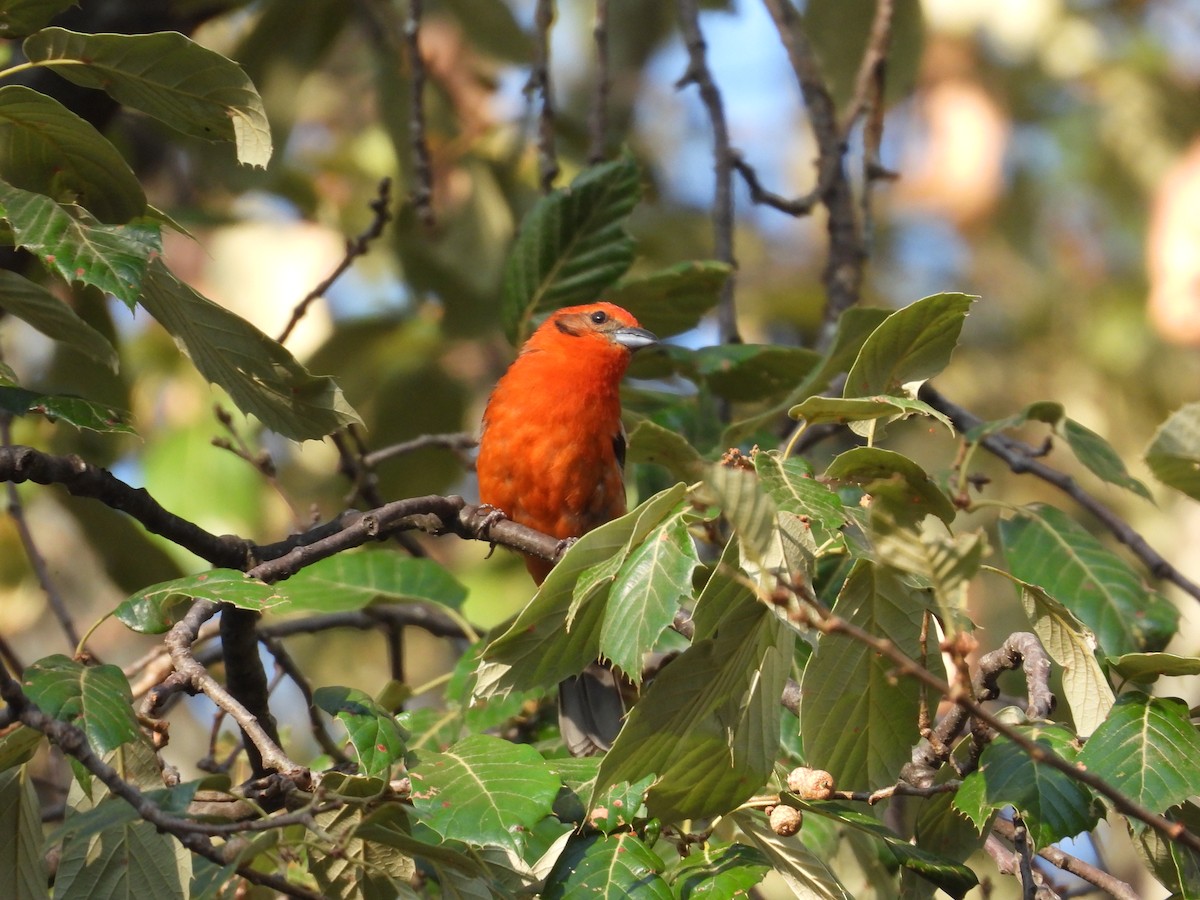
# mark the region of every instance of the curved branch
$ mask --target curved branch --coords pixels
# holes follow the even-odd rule
[[[1084,490],[1073,477],[1041,462],[1037,457],[1043,454],[1024,442],[1000,433],[983,436],[980,445],[1005,462],[1014,474],[1030,474],[1058,488],[1094,515],[1118,541],[1128,546],[1154,577],[1173,583],[1194,599],[1200,601],[1200,586],[1188,578],[1150,546],[1146,539],[1115,512]],[[964,434],[983,423],[982,419],[950,400],[927,383],[920,388],[919,398],[947,416],[958,431]]]

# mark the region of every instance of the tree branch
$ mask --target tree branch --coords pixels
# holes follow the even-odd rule
[[[1200,586],[1188,578],[1150,546],[1147,541],[1115,512],[1085,491],[1074,478],[1043,463],[1037,457],[1043,454],[1023,442],[1003,434],[997,433],[984,436],[980,441],[981,446],[1004,461],[1015,474],[1030,474],[1056,487],[1086,509],[1102,523],[1117,540],[1129,547],[1155,578],[1171,582],[1194,599],[1200,601]],[[958,431],[964,434],[984,421],[950,400],[927,383],[920,388],[919,398],[947,416]]]
[[[608,95],[610,86],[608,39],[608,0],[595,0],[595,8],[592,33],[596,56],[596,69],[594,90],[589,118],[590,141],[589,139],[588,164],[597,164],[605,160],[608,125]]]
[[[423,0],[408,0],[408,8],[405,23],[405,41],[409,63],[410,113],[410,137],[412,148],[414,184],[412,194],[413,205],[423,225],[432,228],[435,223],[432,201],[433,187],[432,163],[426,133],[424,94],[426,71],[420,48],[420,32],[423,13]]]
[[[543,193],[549,193],[559,173],[555,142],[555,110],[550,72],[550,32],[555,17],[554,0],[537,0],[535,15],[536,42],[533,66],[524,91],[532,100],[535,94],[540,95],[541,104],[537,116],[537,143],[539,159],[539,183]]]
[[[736,155],[732,149],[721,94],[713,79],[707,63],[707,47],[700,28],[697,0],[677,0],[681,29],[689,56],[688,68],[676,87],[695,84],[708,114],[713,133],[714,194],[713,211],[714,257],[728,264],[736,271],[734,248],[734,200],[732,188],[732,174]],[[731,274],[722,285],[717,310],[719,343],[740,343],[734,299],[735,275]]]

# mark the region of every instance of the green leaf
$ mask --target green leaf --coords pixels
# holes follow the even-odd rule
[[[1148,500],[1153,500],[1150,492],[1142,482],[1129,474],[1124,463],[1110,444],[1102,437],[1074,420],[1067,418],[1062,424],[1063,433],[1069,445],[1076,456],[1092,473],[1106,482],[1125,488]]]
[[[952,535],[940,524],[926,520],[915,528],[897,528],[883,516],[876,516],[871,520],[874,527],[872,537],[879,561],[899,571],[915,575],[932,590],[944,628],[948,634],[958,630],[958,624],[966,608],[970,583],[978,571],[987,548],[986,538],[982,531]]]
[[[1024,508],[1018,516],[1000,522],[999,531],[1011,574],[1022,581],[1039,587],[1062,603],[1095,633],[1103,652],[1109,655],[1161,649],[1175,633],[1179,613],[1167,599],[1149,589],[1127,563],[1101,545],[1090,533],[1057,508],[1038,504]]]
[[[631,431],[628,438],[628,448],[627,463],[643,463],[663,466],[675,477],[689,482],[695,480],[704,464],[703,457],[682,435],[648,419],[641,419]]]
[[[4,383],[9,380],[0,375],[0,410],[15,415],[35,414],[44,416],[51,421],[63,420],[74,427],[104,433],[136,433],[128,423],[128,414],[107,405],[73,396],[44,394],[28,390],[11,383]]]
[[[1130,653],[1115,657],[1109,657],[1106,662],[1112,670],[1127,680],[1140,683],[1150,683],[1162,676],[1187,676],[1200,674],[1200,657],[1187,657],[1169,653]]]
[[[709,467],[706,482],[716,495],[724,514],[732,526],[747,557],[756,562],[775,558],[778,551],[777,509],[773,500],[762,488],[755,472],[741,467],[714,464]]]
[[[678,263],[644,276],[622,280],[607,293],[605,298],[632,313],[642,326],[662,339],[690,330],[698,325],[705,314],[718,304],[721,289],[732,272],[732,266],[712,259]]]
[[[1180,843],[1170,840],[1151,828],[1134,829],[1128,825],[1133,848],[1149,869],[1153,877],[1169,890],[1173,891],[1172,900],[1198,900],[1200,896],[1200,853]],[[1188,802],[1170,811],[1166,816],[1170,821],[1179,823],[1194,834],[1200,829],[1200,808],[1194,803]]]
[[[541,895],[546,900],[562,900],[585,896],[608,900],[672,900],[672,891],[661,875],[665,867],[661,859],[633,833],[611,835],[577,836],[572,838],[552,869]]]
[[[48,895],[49,878],[44,855],[40,804],[27,766],[22,766],[0,772],[0,834],[4,834],[4,840],[0,841],[0,868],[5,886],[5,895],[8,900],[44,900]]]
[[[261,611],[284,603],[285,596],[278,587],[248,577],[242,572],[230,569],[215,569],[206,572],[152,585],[137,592],[119,604],[114,613],[117,619],[135,632],[151,634],[164,633],[184,616],[194,600],[203,599],[219,603],[229,603],[240,608]]]
[[[716,395],[732,401],[756,401],[769,399],[788,392],[819,364],[821,358],[819,354],[804,348],[746,344],[727,344],[700,348],[689,353],[689,362],[697,374]]]
[[[207,380],[224,388],[241,411],[257,417],[265,426],[295,441],[321,438],[346,425],[362,422],[332,378],[311,375],[285,348],[240,317],[212,302],[175,278],[158,259],[149,267],[141,303],[177,341]]]
[[[230,60],[176,32],[131,35],[115,34],[80,34],[52,26],[26,39],[23,50],[30,61],[53,67],[58,74],[75,84],[103,90],[123,105],[145,112],[184,134],[208,140],[235,141],[238,159],[243,164],[266,167],[272,152],[270,129],[260,96],[243,71]]]
[[[428,602],[458,610],[467,595],[467,589],[440,564],[431,559],[413,558],[382,550],[366,550],[334,555],[306,567],[278,587],[284,596],[283,610],[329,612],[361,609],[377,599],[398,602]]]
[[[754,455],[754,465],[762,486],[780,511],[807,518],[807,524],[813,529],[818,543],[822,543],[834,537],[847,520],[841,497],[813,477],[811,466],[807,461],[796,457],[784,458],[778,450],[767,451]]]
[[[868,423],[883,419],[887,423],[905,419],[914,415],[925,415],[936,419],[954,433],[953,425],[945,415],[922,401],[900,396],[882,396],[850,398],[811,397],[803,403],[789,409],[788,415],[796,419],[803,419],[808,426],[828,423],[849,424],[856,433],[867,435],[867,430],[853,427],[858,423]]]
[[[700,563],[687,526],[688,510],[682,509],[656,526],[633,550],[623,564],[610,589],[599,645],[600,653],[637,685],[641,683],[644,654],[651,650],[662,633],[672,622],[681,602],[691,597],[693,572]]]
[[[910,760],[912,747],[919,739],[917,724],[920,690],[913,680],[896,680],[894,663],[858,641],[844,635],[830,634],[822,636],[803,674],[800,725],[805,757],[809,765],[830,772],[839,786],[852,791],[873,785],[894,783],[903,765]],[[920,633],[925,605],[916,591],[905,584],[898,575],[859,560],[845,580],[832,611],[842,619],[890,642],[912,659],[921,661]]]
[[[1086,739],[1104,721],[1114,703],[1114,694],[1096,658],[1097,641],[1094,634],[1082,624],[1070,610],[1037,586],[1019,583],[1024,608],[1046,652],[1061,667],[1063,693],[1071,710],[1077,734]]]
[[[970,307],[976,297],[958,293],[942,293],[919,300],[891,314],[871,334],[863,344],[848,374],[843,396],[848,398],[897,393],[902,385],[929,379],[942,371],[949,362]]]
[[[29,34],[45,26],[61,12],[74,5],[76,0],[0,0],[0,37],[9,39]]]
[[[494,845],[518,851],[519,844],[515,831],[523,827],[527,828],[549,814],[561,782],[538,752],[528,745],[518,745],[485,735],[472,735],[441,753],[415,752],[417,762],[410,767],[414,810],[423,821],[445,838],[477,845]]]
[[[702,633],[698,624],[695,642],[660,672],[630,713],[627,721],[602,763],[591,805],[606,787],[622,782],[637,782],[651,774],[658,777],[645,797],[649,813],[667,823],[727,813],[758,790],[773,769],[779,746],[780,696],[791,666],[794,633],[732,575],[720,569],[713,573],[698,605],[713,604],[713,597],[720,595],[719,626],[715,634]]]
[[[739,828],[770,861],[775,870],[798,897],[807,900],[855,900],[829,868],[825,858],[794,837],[782,837],[774,833],[759,811],[741,810],[730,816]]]
[[[1002,430],[1018,427],[1030,421],[1037,421],[1056,426],[1065,418],[1065,410],[1061,403],[1049,401],[1038,401],[1028,405],[1018,413],[1002,419],[979,423],[967,432],[966,439],[972,442],[978,442],[984,437]]]
[[[955,797],[955,806],[972,820],[978,829],[982,830],[994,812],[1010,805],[1015,807],[1024,819],[1035,847],[1044,847],[1064,838],[1086,832],[1096,825],[1103,813],[1102,806],[1085,786],[1058,770],[1034,761],[1023,749],[1006,738],[998,737],[985,747],[978,769],[965,778]],[[1065,727],[1023,726],[1020,730],[1043,749],[1056,754],[1069,762],[1074,762],[1078,754],[1071,734]]]
[[[750,889],[760,883],[771,868],[771,862],[762,851],[742,843],[718,842],[705,842],[693,850],[689,856],[680,859],[667,874],[674,896],[680,900],[691,900],[695,898],[734,898],[751,896]]]
[[[507,336],[517,346],[531,333],[533,317],[560,307],[593,301],[628,269],[633,259],[633,241],[622,225],[640,197],[639,170],[631,156],[585,169],[568,188],[559,189],[542,198],[526,216],[507,261],[503,281],[502,315]]]
[[[555,802],[554,815],[563,822],[572,822],[582,826],[585,822],[591,827],[606,833],[626,829],[637,820],[645,818],[644,796],[654,777],[650,776],[635,783],[624,782],[611,786],[598,796],[593,808],[589,811],[588,802],[595,789],[601,760],[597,757],[581,758],[569,758],[549,759],[548,765],[563,781],[563,788]]]
[[[84,731],[89,743],[96,752],[103,755],[128,742],[138,740],[140,736],[129,684],[120,668],[113,665],[85,666],[63,655],[51,655],[30,665],[24,670],[23,683],[27,696],[45,713],[55,718],[75,725]]]
[[[872,497],[872,502],[885,508],[900,525],[919,523],[926,515],[934,515],[948,524],[954,519],[956,511],[949,498],[915,462],[900,453],[873,447],[858,447],[841,454],[834,459],[824,473],[826,479],[858,485]]]
[[[191,854],[172,836],[159,833],[151,822],[137,821],[116,826],[91,837],[67,840],[63,847],[54,887],[55,900],[127,900],[134,897],[153,898],[157,900],[186,900],[191,877]]]
[[[148,219],[136,220],[125,225],[115,226],[98,224],[81,209],[68,210],[42,194],[29,192],[0,181],[0,214],[12,227],[17,245],[29,250],[49,270],[58,274],[68,282],[78,282],[93,286],[120,299],[132,309],[137,303],[150,258],[162,251],[159,226]]]
[[[316,689],[313,693],[313,701],[316,706],[340,721],[346,729],[359,760],[361,772],[370,777],[388,778],[394,765],[402,758],[406,751],[405,742],[406,736],[393,715],[362,691],[352,688],[331,686]]]
[[[109,795],[91,808],[70,813],[61,824],[46,836],[45,844],[52,845],[69,838],[78,839],[88,838],[118,826],[138,822],[142,817],[138,810],[122,798]],[[202,781],[193,781],[171,787],[143,791],[146,798],[161,810],[178,815],[184,815],[201,785]]]
[[[107,338],[77,315],[73,309],[44,288],[11,270],[0,270],[0,308],[21,319],[46,336],[71,347],[116,372],[118,360],[117,353]]]
[[[895,858],[897,863],[920,876],[951,896],[959,900],[978,884],[978,879],[971,869],[923,848],[915,846],[880,823],[871,815],[835,802],[809,802],[785,795],[780,800],[809,814],[825,816],[841,826],[847,826],[880,841]]]
[[[1164,484],[1182,492],[1193,499],[1200,499],[1200,403],[1192,403],[1184,406],[1172,414],[1159,428],[1146,451],[1145,459],[1153,474]]]
[[[1200,793],[1200,734],[1190,720],[1188,705],[1177,698],[1150,697],[1138,691],[1121,695],[1107,718],[1090,737],[1078,758],[1081,764],[1121,793],[1155,812],[1161,813]]]
[[[38,731],[25,725],[19,725],[0,736],[0,771],[4,771],[27,762],[32,756],[41,743],[44,736]]]
[[[614,557],[623,560],[630,547],[638,544],[682,502],[687,488],[682,483],[658,494],[623,516],[589,532],[577,541],[551,571],[530,603],[521,611],[511,625],[484,650],[485,671],[481,670],[478,692],[484,695],[509,691],[551,687],[568,676],[577,674],[599,657],[599,637],[605,613],[606,586],[620,568]],[[591,587],[581,592],[577,586],[589,569],[607,563],[613,568],[606,577],[596,577]],[[487,670],[487,663],[500,665]]]
[[[0,86],[0,177],[19,188],[47,195],[63,203],[78,203],[103,223],[120,224],[143,215],[146,210],[146,199],[138,179],[119,152],[96,128],[52,98],[21,85]]]

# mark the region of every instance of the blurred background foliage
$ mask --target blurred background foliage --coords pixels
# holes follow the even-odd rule
[[[869,195],[870,255],[863,301],[891,308],[944,289],[980,294],[941,390],[985,418],[1006,416],[1035,400],[1052,399],[1119,448],[1136,476],[1146,475],[1140,454],[1167,413],[1196,397],[1200,365],[1200,10],[1192,0],[897,0],[882,159],[899,180],[874,185]],[[169,136],[142,116],[84,108],[136,162],[151,201],[188,230],[166,238],[165,255],[176,274],[275,336],[298,301],[336,266],[348,238],[368,227],[380,179],[391,177],[402,200],[413,184],[403,3],[348,0],[113,0],[83,3],[63,25],[85,31],[178,29],[243,64],[263,94],[278,151],[266,171],[238,168],[231,150]],[[425,434],[475,430],[488,390],[511,357],[498,315],[502,267],[518,223],[537,196],[535,116],[525,92],[533,44],[534,0],[428,0],[422,32],[435,224],[429,228],[405,202],[383,238],[310,311],[287,345],[314,372],[334,375],[362,417],[372,450]],[[4,358],[32,389],[83,394],[131,410],[139,436],[98,435],[32,418],[15,422],[13,440],[100,462],[204,527],[267,541],[340,511],[351,488],[329,443],[294,445],[258,430],[202,379],[149,318],[82,290],[72,301],[89,322],[119,341],[122,367],[114,373],[9,319],[0,333]],[[693,88],[675,88],[688,62],[671,3],[609,0],[609,157],[628,147],[642,167],[646,197],[631,219],[639,274],[711,255],[712,160],[708,118]],[[765,10],[753,0],[704,3],[701,21],[735,145],[776,193],[799,196],[812,187],[816,153],[794,77]],[[111,513],[49,489],[20,487],[52,569],[81,622],[97,618],[136,587],[198,568],[198,562]],[[738,323],[747,342],[814,345],[823,307],[824,222],[754,206],[737,184]],[[563,185],[586,164],[595,70],[591,2],[560,2],[550,47]],[[484,562],[485,546],[448,539],[428,544],[472,589],[466,613],[483,626],[498,621],[529,597],[524,571],[508,553]],[[0,629],[51,653],[61,642],[8,519],[0,520]],[[807,28],[837,93],[848,95],[874,6],[873,0],[812,0],[802,5]],[[1079,475],[1193,579],[1200,519],[1191,503],[1157,490],[1158,507]],[[633,386],[629,404],[719,454],[716,405],[708,392],[670,380]],[[297,641],[311,678],[376,689],[388,679],[384,651],[355,633]],[[377,471],[383,497],[475,491],[468,466],[453,452],[433,447],[389,460]],[[920,422],[895,426],[891,444],[936,471],[948,468],[956,448],[943,429]],[[278,472],[273,482],[211,439],[231,436],[212,410],[223,405],[252,453],[268,450]],[[978,456],[974,464],[995,480],[985,494],[1019,504],[1048,491]],[[137,637],[110,623],[93,642],[106,661],[126,662],[142,652]],[[1014,624],[987,612],[1018,605],[974,596],[976,617],[1005,635]],[[694,348],[715,342],[715,329],[707,323],[679,340]],[[422,682],[425,647],[413,648],[411,681]],[[758,442],[780,441],[788,422],[761,428]],[[845,447],[835,440],[811,451],[822,461]],[[1196,634],[1185,626],[1179,652],[1194,653]],[[1082,473],[1064,449],[1050,462]],[[660,477],[649,469],[638,476],[646,488]],[[1026,435],[1038,444],[1045,426],[1030,426]]]

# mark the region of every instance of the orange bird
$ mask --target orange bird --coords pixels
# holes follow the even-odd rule
[[[633,351],[656,344],[658,339],[625,310],[611,303],[598,302],[556,310],[532,335],[494,389],[485,410],[477,467],[480,499],[518,523],[562,540],[576,538],[627,511],[623,478],[626,438],[621,421],[619,386]],[[596,663],[583,673],[560,684],[560,724],[565,742],[574,756],[590,755],[608,748],[620,727],[623,708],[613,672]],[[528,555],[525,566],[540,586],[553,564]]]

